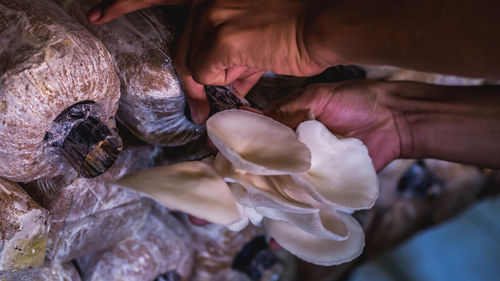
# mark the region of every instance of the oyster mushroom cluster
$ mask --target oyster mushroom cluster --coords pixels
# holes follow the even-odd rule
[[[148,194],[166,207],[186,212],[214,223],[222,224],[235,231],[243,229],[250,221],[256,225],[263,225],[271,236],[283,247],[296,256],[306,261],[320,265],[333,265],[347,262],[360,255],[364,246],[364,233],[362,227],[350,214],[354,211],[372,207],[378,195],[378,178],[366,148],[359,139],[335,137],[322,123],[312,120],[301,123],[295,131],[268,117],[244,110],[228,110],[213,115],[207,122],[207,131],[210,139],[219,150],[217,157],[198,161],[192,161],[136,172],[121,179],[120,183]]]

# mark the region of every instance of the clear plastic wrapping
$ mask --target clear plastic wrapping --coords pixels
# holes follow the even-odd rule
[[[63,264],[54,264],[50,266],[43,267],[35,269],[17,272],[9,272],[2,275],[0,272],[0,279],[3,281],[80,281],[81,279],[77,271],[74,266],[70,263]]]
[[[193,270],[192,281],[249,281],[248,277],[244,274],[231,268],[237,255],[247,243],[256,237],[263,234],[265,230],[250,225],[238,233],[229,230],[223,226],[214,224],[210,224],[203,226],[197,226],[190,224],[185,217],[184,221],[193,238],[193,243],[195,251],[195,266]]]
[[[69,175],[63,178],[56,178],[49,180],[41,180],[28,184],[25,188],[40,204],[51,212],[51,225],[47,245],[47,259],[52,262],[65,262],[83,255],[108,248],[131,235],[143,225],[151,209],[152,202],[133,190],[113,183],[120,177],[135,170],[147,168],[153,166],[157,150],[147,146],[128,149],[123,151],[116,162],[108,172],[99,177],[92,179],[79,178]]]
[[[110,280],[135,281],[153,280],[160,275],[167,276],[171,279],[181,281],[189,280],[194,260],[191,238],[182,224],[164,208],[157,205],[152,211],[145,223],[137,232],[105,251],[85,256],[77,260],[83,273],[84,280],[93,281],[106,281]]]
[[[0,275],[9,271],[23,270],[42,266],[45,256],[47,240],[50,225],[49,222],[49,212],[38,205],[19,185],[0,178]]]
[[[83,24],[104,43],[114,58],[121,81],[121,89],[122,95],[117,118],[139,138],[151,144],[160,145],[176,146],[185,144],[199,137],[204,131],[203,127],[195,124],[188,120],[185,115],[186,102],[174,69],[171,58],[171,47],[174,37],[172,29],[168,26],[166,16],[159,9],[146,9],[129,14],[102,25],[93,25],[88,22],[85,15],[92,6],[100,2],[99,0],[84,1],[72,0],[56,0],[67,12]]]
[[[45,144],[46,131],[54,120],[67,108],[80,101],[92,101],[99,105],[101,120],[111,128],[115,127],[113,117],[118,108],[119,94],[119,80],[114,69],[112,59],[102,43],[79,24],[73,21],[57,4],[47,0],[30,1],[26,0],[0,0],[0,175],[14,181],[28,181],[39,178],[48,178],[65,172],[67,167],[66,162],[55,154],[53,150]]]

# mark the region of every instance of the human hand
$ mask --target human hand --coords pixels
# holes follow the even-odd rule
[[[88,12],[87,17],[89,21],[94,24],[102,24],[108,22],[125,14],[138,10],[146,8],[153,6],[162,5],[179,5],[186,4],[190,0],[104,0],[94,7]]]
[[[306,37],[313,32],[306,29],[306,23],[307,1],[265,0],[241,1],[215,0],[213,1],[194,1],[189,21],[178,44],[178,51],[174,60],[178,76],[191,108],[192,119],[199,123],[205,121],[208,116],[209,109],[203,85],[224,85],[231,84],[239,94],[244,95],[252,88],[265,71],[272,71],[278,74],[283,74],[301,76],[308,76],[319,73],[327,67],[319,58],[319,54],[308,47]]]
[[[267,0],[238,1],[224,0],[203,1],[199,0],[116,0],[111,2],[106,0],[91,10],[88,15],[89,21],[96,24],[104,23],[128,12],[155,5],[191,4],[191,12],[186,26],[180,37],[174,61],[177,73],[191,110],[192,118],[196,123],[203,123],[208,116],[209,106],[203,85],[231,85],[239,94],[244,95],[252,88],[265,71],[272,71],[278,74],[301,76],[309,76],[319,73],[330,65],[321,60],[320,51],[311,49],[308,43],[315,34],[314,30],[308,30],[306,22],[307,12],[307,1]]]
[[[285,100],[277,101],[264,110],[265,114],[293,128],[303,121],[309,119],[310,112],[332,132],[345,137],[354,137],[360,139],[367,147],[376,170],[380,171],[391,161],[401,156],[401,133],[405,131],[404,123],[396,119],[398,115],[395,109],[386,103],[389,99],[385,90],[386,83],[367,80],[355,80],[336,83],[322,84],[314,84],[296,95]]]

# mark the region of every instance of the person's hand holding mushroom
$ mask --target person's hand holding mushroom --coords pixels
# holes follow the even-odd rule
[[[299,123],[309,119],[311,113],[317,120],[325,125],[332,132],[347,137],[353,137],[362,140],[368,149],[376,170],[379,171],[393,160],[401,156],[400,150],[402,143],[400,135],[406,132],[405,123],[394,118],[398,116],[396,109],[385,103],[387,93],[384,88],[384,83],[367,80],[356,80],[336,83],[318,84],[310,86],[301,92],[289,98],[275,102],[266,109],[266,114],[292,128],[296,127]]]
[[[187,4],[192,8],[188,22],[179,40],[175,60],[176,70],[190,107],[193,120],[200,124],[208,118],[209,108],[203,85],[232,85],[237,92],[244,96],[265,71],[298,76],[308,76],[316,74],[330,66],[338,64],[357,64],[392,65],[424,71],[498,79],[500,75],[498,50],[500,46],[500,25],[496,25],[500,2],[491,1],[486,5],[478,6],[475,0],[464,0],[459,7],[452,1],[427,1],[423,4],[415,1],[401,1],[396,4],[385,1],[340,1],[318,0],[313,1],[261,0],[116,0],[105,2],[91,11],[88,16],[90,22],[98,24],[103,23],[128,12],[155,5]],[[472,23],[461,26],[463,22]]]
[[[191,8],[189,18],[177,44],[177,51],[174,61],[179,80],[190,106],[192,118],[196,123],[203,123],[208,118],[209,106],[203,85],[221,86],[230,84],[241,95],[245,95],[257,82],[266,71],[272,71],[279,74],[302,76],[310,76],[320,73],[330,65],[321,60],[324,51],[307,42],[315,34],[315,30],[306,30],[306,15],[308,8],[308,1],[266,0],[241,1],[223,0],[210,1],[154,0],[117,0],[112,2],[106,1],[91,10],[88,15],[89,21],[96,24],[105,23],[125,13],[154,5],[188,4]],[[334,63],[342,63],[339,59]]]
[[[432,158],[481,166],[496,169],[500,168],[500,151],[497,146],[500,140],[499,120],[500,116],[500,86],[461,87],[441,86],[412,82],[386,82],[367,80],[354,80],[335,83],[312,85],[294,96],[271,104],[265,111],[267,115],[293,128],[303,121],[309,118],[310,112],[333,133],[346,137],[359,138],[367,147],[375,167],[378,172],[394,159],[401,158],[411,158],[415,159]]]
[[[197,161],[184,162],[162,167],[158,167],[130,174],[121,179],[119,183],[148,194],[160,203],[169,208],[182,211],[214,223],[222,224],[235,231],[241,230],[250,222],[256,225],[263,225],[271,236],[283,247],[300,258],[320,265],[331,265],[346,262],[358,256],[364,245],[364,236],[362,228],[350,214],[354,211],[372,207],[378,195],[378,182],[375,170],[366,148],[358,139],[338,137],[330,133],[324,125],[314,120],[302,122],[295,131],[284,125],[264,115],[242,110],[226,110],[213,115],[207,122],[207,134],[219,151],[216,157]]]

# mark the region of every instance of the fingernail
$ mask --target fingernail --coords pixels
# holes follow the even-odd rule
[[[102,16],[102,10],[98,8],[94,10],[93,10],[90,12],[88,17],[89,21],[94,22],[98,21]]]

